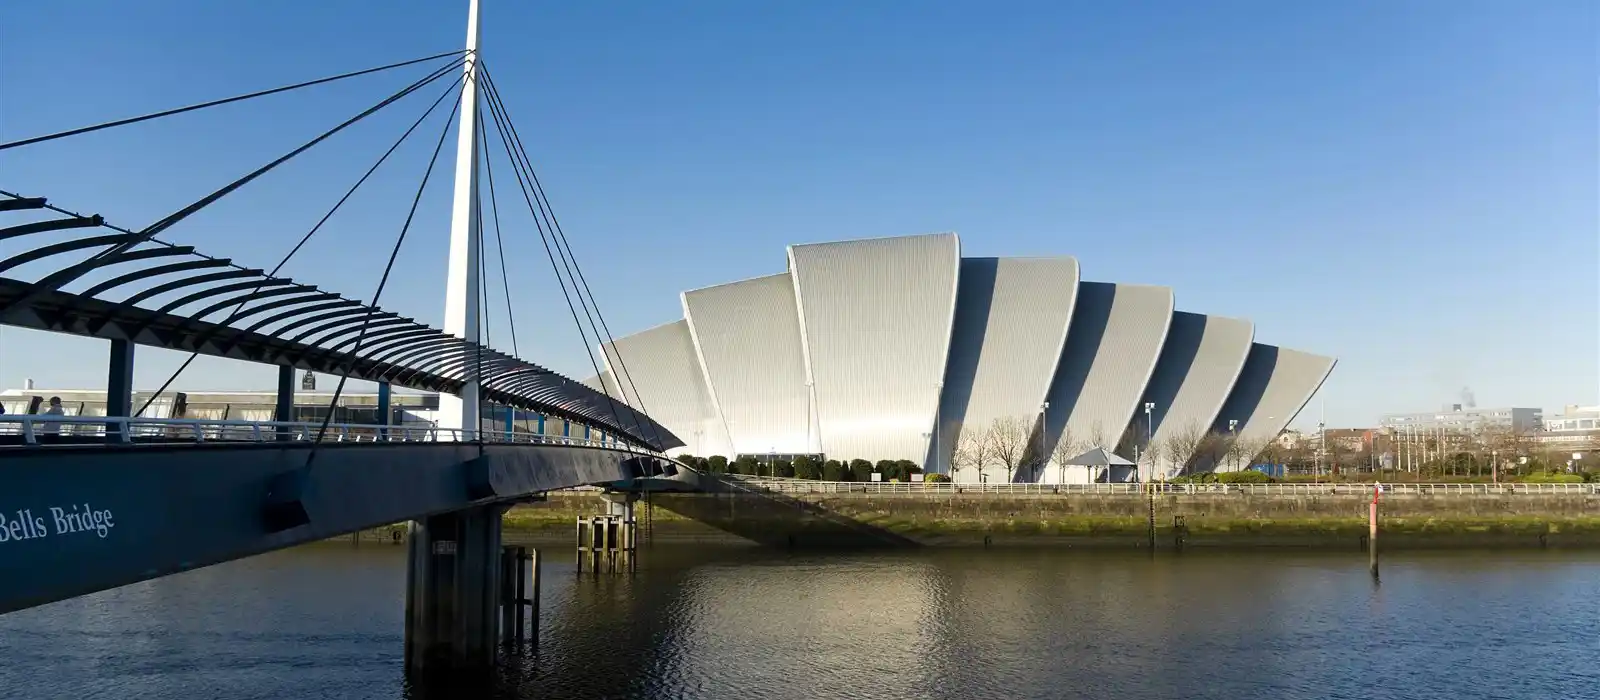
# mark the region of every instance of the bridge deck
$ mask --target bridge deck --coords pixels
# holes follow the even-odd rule
[[[463,443],[326,443],[316,448],[315,460],[306,468],[312,444],[267,441],[255,443],[72,446],[0,448],[0,613],[7,612],[372,527],[578,485],[617,482],[641,476],[644,453],[607,447],[534,444],[481,444]],[[308,522],[279,531],[267,515],[270,504],[287,500],[299,503]]]

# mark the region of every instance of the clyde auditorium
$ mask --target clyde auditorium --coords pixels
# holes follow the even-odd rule
[[[646,411],[687,443],[681,452],[702,456],[826,455],[827,459],[909,460],[962,481],[980,480],[966,448],[1000,421],[1022,424],[1045,455],[1075,453],[1099,446],[1131,458],[1142,450],[1159,476],[1197,470],[1235,470],[1280,433],[1317,391],[1334,366],[1334,358],[1254,342],[1254,325],[1247,320],[1177,310],[1169,287],[1083,281],[1076,258],[962,258],[957,234],[948,233],[789,246],[786,272],[681,293],[683,318],[615,340],[601,348],[606,361],[602,375],[587,382]],[[1011,474],[1013,480],[1084,483],[1099,471],[1051,462],[1044,468]],[[980,470],[990,482],[1008,478],[1003,465],[989,460]],[[1227,440],[1240,446],[1222,460],[1218,443]],[[1195,432],[1213,435],[1203,453],[1195,444]]]

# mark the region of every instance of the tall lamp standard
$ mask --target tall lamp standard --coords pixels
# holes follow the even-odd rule
[[[1041,415],[1038,463],[1035,481],[1042,480],[1042,474],[1048,465],[1049,455],[1047,451],[1049,444],[1047,439],[1048,435],[1048,409],[1050,404],[1047,400],[1041,403]]]
[[[1145,451],[1148,456],[1150,452],[1149,447],[1150,443],[1153,439],[1153,410],[1157,404],[1151,402],[1147,402],[1143,404],[1144,413],[1147,419],[1147,431],[1145,445]],[[1155,455],[1150,455],[1150,481],[1154,481],[1156,465],[1155,464]]]
[[[1314,471],[1314,478],[1319,477],[1322,472],[1323,457],[1326,451],[1326,436],[1325,423],[1319,420],[1318,427],[1318,449]]]
[[[1236,472],[1238,469],[1237,449],[1233,449],[1232,446],[1236,438],[1235,434],[1239,421],[1236,419],[1230,419],[1228,422],[1229,441],[1230,449],[1235,455],[1235,461],[1234,466]]]
[[[935,417],[935,421],[932,433],[932,439],[934,447],[934,468],[935,473],[943,473],[941,461],[942,446],[939,431],[941,419],[940,411],[942,404],[942,390],[943,386],[942,381],[935,383],[936,394]]]

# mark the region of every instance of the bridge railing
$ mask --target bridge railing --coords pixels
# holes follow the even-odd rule
[[[236,420],[103,417],[0,414],[0,446],[9,445],[33,448],[95,444],[172,443],[314,441],[324,427],[320,422],[285,422]],[[323,434],[323,441],[332,443],[467,442],[466,431],[426,425],[386,425],[330,423]],[[482,430],[480,434],[484,442],[499,443],[599,447],[656,456],[654,452],[617,442],[499,430]]]
[[[1373,484],[1351,483],[1174,484],[1108,483],[1071,484],[1002,483],[840,482],[720,476],[742,488],[787,494],[898,494],[934,496],[962,494],[1058,495],[1085,494],[1143,494],[1152,488],[1159,494],[1228,494],[1290,496],[1371,496]],[[1600,483],[1387,483],[1383,483],[1384,495],[1482,495],[1537,494],[1600,495]]]

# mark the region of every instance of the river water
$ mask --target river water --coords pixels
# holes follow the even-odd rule
[[[1600,552],[1396,552],[1386,558],[1381,585],[1374,586],[1359,552],[1195,552],[1180,555],[988,550],[791,556],[741,548],[657,548],[646,552],[636,575],[578,579],[564,549],[547,549],[539,648],[513,656],[489,688],[409,689],[402,673],[403,547],[316,545],[231,563],[0,617],[0,698],[563,698],[852,699],[1213,698],[1232,700],[1501,698],[1551,700],[1600,698]]]

